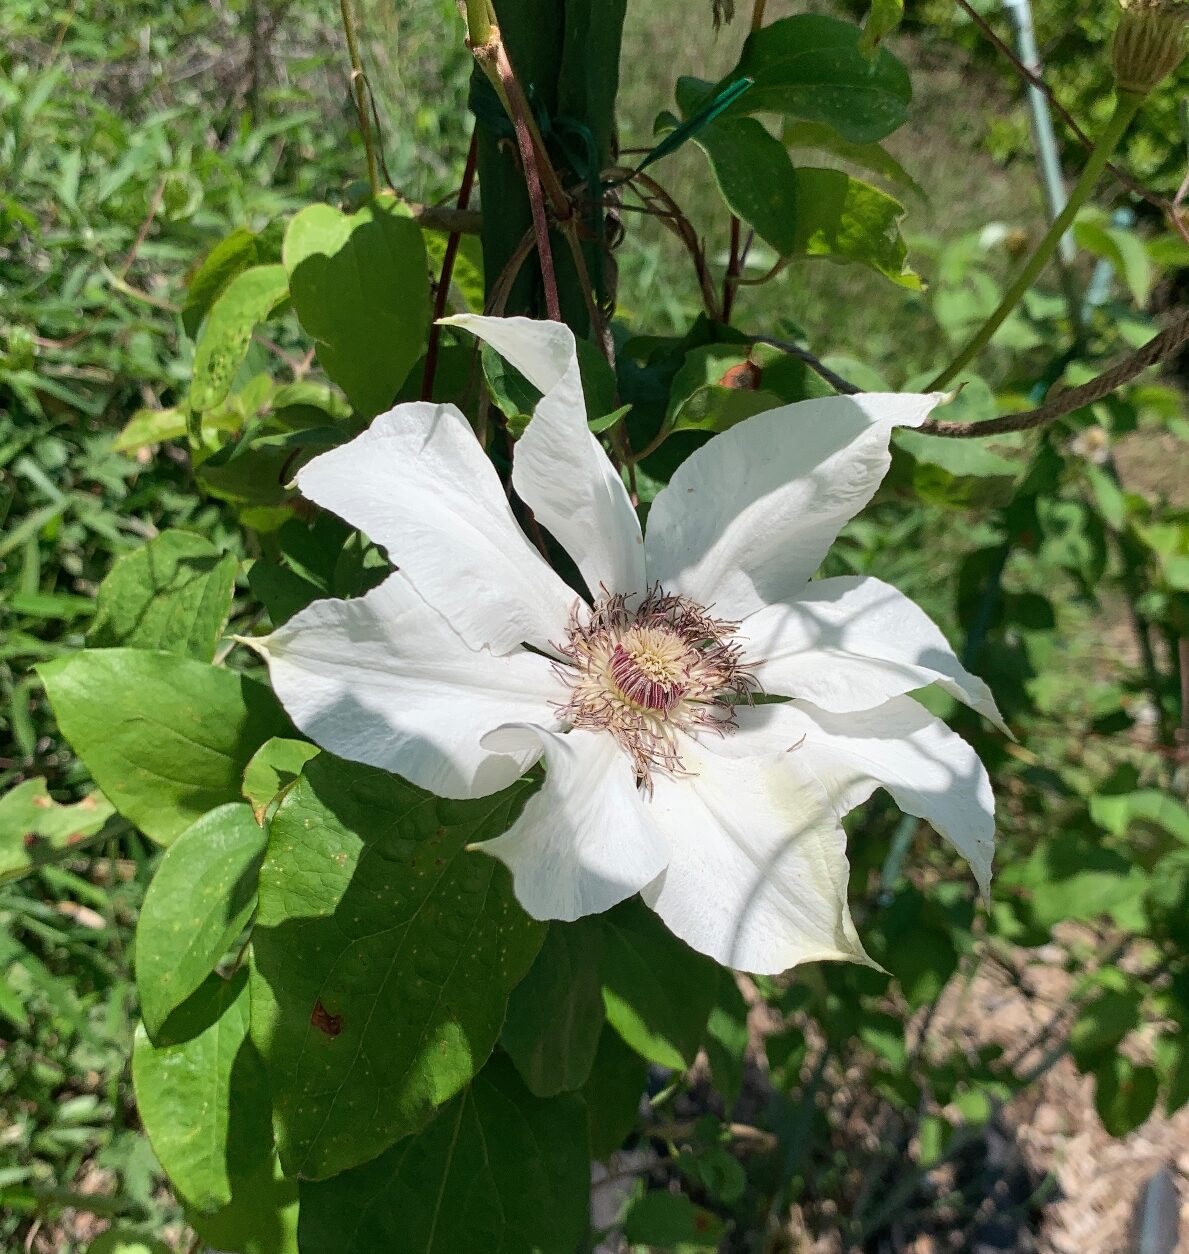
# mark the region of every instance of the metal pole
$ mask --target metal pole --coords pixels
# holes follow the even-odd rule
[[[1034,142],[1049,221],[1053,221],[1065,207],[1067,197],[1048,100],[1044,93],[1030,82],[1026,88],[1031,117]],[[1041,66],[1033,22],[1030,0],[1002,0],[1015,31],[1017,51],[1022,63],[1033,73],[1039,73]],[[1082,303],[1071,268],[1076,259],[1077,250],[1071,233],[1067,232],[1060,240],[1055,258],[1070,318],[1076,333],[1080,336]]]

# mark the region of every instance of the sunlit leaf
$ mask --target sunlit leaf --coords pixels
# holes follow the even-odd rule
[[[244,803],[229,803],[210,811],[181,833],[166,852],[149,887],[138,920],[136,936],[136,976],[142,1016],[149,1035],[155,1039],[170,1013],[200,986],[248,922],[256,903],[256,878],[264,852],[265,835]]]
[[[368,418],[389,407],[413,364],[424,350],[430,315],[427,257],[421,231],[392,197],[384,197],[348,216],[329,205],[312,205],[298,213],[287,228],[282,255],[295,307],[303,328],[317,341],[318,359],[326,374],[344,390],[358,414]]]
[[[268,688],[238,674],[188,658],[136,649],[87,650],[40,665],[39,669],[63,734],[115,808],[154,840],[166,844],[207,811],[225,802],[239,800],[243,770],[260,743],[287,730],[288,723]]]
[[[662,1066],[680,1069],[693,1064],[717,993],[718,969],[711,960],[695,952],[671,934],[653,912],[634,899],[601,916],[603,935],[603,996],[608,1021],[630,1047],[643,1057]]]
[[[805,120],[828,123],[846,139],[861,143],[877,142],[904,123],[911,94],[910,78],[901,63],[883,47],[869,58],[861,48],[862,31],[852,23],[818,14],[800,14],[775,21],[748,35],[739,62],[726,78],[752,77],[754,85],[728,110],[728,114],[774,112]]]
[[[137,551],[119,558],[98,588],[94,621],[87,636],[90,647],[132,646],[181,654],[210,662],[228,617],[238,563],[233,555],[221,552],[209,541],[191,532],[166,531]]]
[[[288,295],[288,278],[282,265],[255,266],[237,275],[223,290],[211,307],[195,349],[189,398],[189,409],[199,415],[226,400],[236,374],[244,362],[253,332]]]
[[[899,223],[904,213],[903,205],[885,192],[837,170],[802,167],[796,170],[798,203],[797,230],[794,252],[809,257],[821,257],[838,262],[857,262],[877,271],[900,286],[913,290],[921,289],[921,279],[907,264],[907,247],[900,233]]]
[[[504,1021],[508,994],[526,973],[543,939],[544,927],[526,917],[514,900],[505,867],[466,845],[505,830],[526,791],[523,785],[471,803],[440,800],[380,770],[343,762],[323,753],[309,763],[271,820],[268,851],[260,876],[259,912],[254,930],[253,1034],[269,1067],[281,1158],[289,1173],[319,1180],[370,1159],[397,1139],[417,1131],[470,1081],[492,1050]]]
[[[178,1193],[198,1210],[212,1210],[231,1201],[234,1176],[247,1174],[271,1156],[267,1083],[248,1036],[249,1009],[247,972],[241,969],[228,981],[212,975],[193,998],[176,1014],[169,1043],[153,1044],[142,1028],[138,1030],[133,1053],[133,1077],[139,1113],[157,1156]]]
[[[23,875],[45,861],[51,860],[102,830],[116,809],[99,793],[92,793],[72,805],[61,805],[49,796],[44,778],[25,780],[0,797],[0,882]]]

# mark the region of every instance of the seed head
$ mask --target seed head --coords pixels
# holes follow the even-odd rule
[[[1117,90],[1146,96],[1181,64],[1186,52],[1185,31],[1189,16],[1189,0],[1121,0],[1123,9],[1113,45],[1113,63]]]

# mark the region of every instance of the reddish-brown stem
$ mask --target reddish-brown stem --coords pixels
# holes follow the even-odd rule
[[[522,119],[514,118],[514,126],[524,168],[540,262],[548,316],[555,321],[561,321],[560,305],[542,186],[536,166],[532,143]]]
[[[157,186],[150,200],[147,214],[140,227],[120,272],[120,278],[126,278],[149,231],[161,206],[166,184],[164,179]]]
[[[1189,746],[1189,637],[1180,636],[1178,640],[1178,665],[1180,684],[1181,717],[1180,722],[1180,738],[1183,749]]]
[[[461,236],[458,231],[450,232],[445,249],[434,301],[433,321],[430,327],[420,397],[424,401],[431,400],[440,349],[441,327],[438,321],[445,315],[454,265],[460,243]],[[473,131],[457,200],[457,210],[467,209],[474,181],[477,161],[477,134]]]
[[[723,282],[721,304],[723,325],[729,325],[733,308],[737,280],[742,271],[741,242],[741,222],[737,215],[732,214],[730,220],[729,260]]]
[[[545,205],[545,192],[528,114],[528,107],[502,42],[496,33],[487,46],[490,50],[517,141],[529,199],[539,257],[548,316],[555,321],[561,321],[560,304]],[[556,181],[550,169],[551,183]]]
[[[666,207],[666,213],[656,215],[684,244],[694,265],[706,315],[713,321],[721,321],[718,299],[702,247],[695,230],[669,192],[653,178],[638,171],[614,168],[605,172],[605,176],[622,178],[647,203],[653,198]]]

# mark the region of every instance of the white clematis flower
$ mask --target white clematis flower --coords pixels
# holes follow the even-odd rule
[[[893,588],[869,577],[810,580],[841,527],[869,501],[888,468],[891,429],[920,424],[941,396],[874,394],[806,401],[752,417],[711,440],[687,459],[653,502],[645,537],[622,481],[589,429],[572,334],[560,324],[466,316],[449,320],[483,338],[544,394],[515,452],[513,487],[570,555],[596,600],[588,605],[555,574],[517,526],[500,481],[460,411],[449,405],[404,404],[379,417],[361,437],[312,460],[297,476],[301,492],[383,545],[398,571],[356,601],[316,601],[260,643],[280,699],[302,732],[339,756],[384,768],[444,797],[475,798],[503,789],[543,756],[546,778],[507,833],[480,846],[510,867],[517,898],[536,918],[570,920],[603,910],[638,892],[690,946],[738,969],[771,974],[815,958],[867,961],[849,913],[843,815],[883,786],[906,812],[926,819],[967,858],[984,892],[992,870],[993,802],[987,774],[971,748],[907,694],[933,682],[1003,726],[988,688],[963,668],[930,618]],[[792,700],[751,704],[757,692]]]

